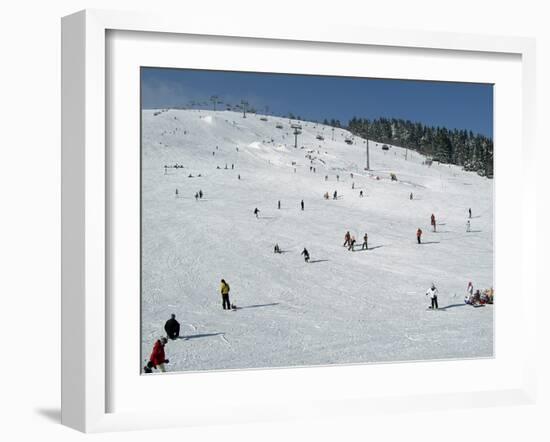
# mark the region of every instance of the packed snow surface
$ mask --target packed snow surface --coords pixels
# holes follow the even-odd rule
[[[163,325],[173,312],[181,325],[181,338],[166,344],[167,371],[185,371],[380,362],[456,358],[489,357],[493,354],[493,305],[475,308],[463,302],[468,280],[481,289],[493,286],[493,182],[456,166],[423,164],[426,157],[393,145],[384,151],[381,144],[369,141],[371,171],[366,171],[366,141],[355,136],[351,145],[344,140],[353,138],[349,132],[314,123],[250,114],[192,110],[143,110],[142,119],[142,356],[145,363],[156,339],[164,334]],[[222,310],[220,279],[231,285],[230,299],[238,310]],[[429,300],[425,293],[433,282],[439,290],[439,311],[428,310]],[[346,230],[358,240],[354,252],[343,246]],[[297,149],[291,123],[302,125]],[[471,231],[466,233],[468,208],[472,208]],[[417,245],[416,229],[423,229],[423,245]],[[308,264],[300,254],[305,246],[312,257]],[[437,220],[437,233],[429,226],[432,212]],[[367,232],[369,250],[359,250]],[[284,253],[272,253],[276,242]],[[200,189],[204,198],[194,198]],[[256,207],[260,210],[258,219],[253,212]],[[299,209],[302,198],[306,209]]]

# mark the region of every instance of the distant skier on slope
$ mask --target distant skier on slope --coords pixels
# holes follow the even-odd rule
[[[199,195],[197,191],[195,194],[195,200],[198,201]]]
[[[178,189],[176,187],[175,193],[177,199],[179,192],[178,194]]]
[[[308,250],[305,248],[304,248],[301,254],[302,255],[304,256],[304,259],[306,263],[308,263],[310,258],[310,256]]]
[[[411,191],[409,198],[411,200],[413,200],[413,194]]]
[[[352,235],[351,240],[349,244],[348,251],[354,251],[354,246],[356,242],[355,236],[353,236]]]
[[[354,191],[355,186],[354,188],[354,182],[352,182],[352,188]]]
[[[359,196],[362,197],[363,197],[363,190],[360,190]]]
[[[421,244],[421,237],[423,232],[422,231],[420,228],[418,228],[416,234],[418,244]]]
[[[278,209],[281,209],[281,202],[282,201],[278,200]]]
[[[470,207],[468,210],[469,214],[469,217],[471,220],[472,216],[472,211]]]
[[[333,199],[336,200],[337,200],[337,191],[335,190],[333,194]]]
[[[429,296],[431,300],[431,304],[430,309],[438,309],[438,291],[434,284],[432,282],[431,288],[426,292],[426,296]]]
[[[260,210],[257,208],[255,208],[253,213],[255,213],[253,214],[257,217],[255,218],[259,218],[259,214]]]
[[[281,251],[277,242],[274,247],[274,253],[281,253]]]
[[[166,372],[165,365],[170,362],[165,356],[165,352],[164,347],[168,341],[166,337],[162,337],[155,342],[152,352],[150,356],[150,362],[154,368],[158,369],[162,372]]]
[[[468,218],[466,225],[466,232],[470,232],[471,230],[471,224],[469,219]]]
[[[168,338],[173,340],[179,337],[180,330],[180,326],[179,322],[174,318],[176,318],[175,314],[172,314],[170,319],[167,320],[165,324],[164,329],[166,331],[167,335]]]
[[[199,190],[199,198],[202,199],[203,198],[203,194],[202,190]]]
[[[300,205],[301,207],[302,212],[304,209],[304,202],[302,199]]]
[[[362,245],[362,251],[363,249],[368,250],[368,236],[366,232],[364,235],[364,241]]]
[[[434,233],[436,230],[436,221],[435,216],[432,212],[431,217],[431,224],[433,228]]]
[[[229,298],[230,287],[224,279],[221,279],[220,294],[221,292],[222,298],[222,306],[225,311],[226,309],[231,310],[231,306]]]
[[[345,241],[343,245],[344,247],[349,246],[349,245],[351,241],[351,236],[349,231],[347,231],[345,235]]]

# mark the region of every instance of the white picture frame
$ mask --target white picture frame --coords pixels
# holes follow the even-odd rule
[[[521,292],[535,292],[535,231],[528,226],[535,219],[536,183],[528,176],[535,166],[534,128],[535,88],[535,44],[533,39],[408,31],[397,31],[331,26],[304,26],[297,28],[289,25],[241,22],[221,23],[198,17],[181,22],[180,17],[156,16],[150,14],[87,10],[63,18],[62,25],[62,351],[62,424],[86,432],[94,432],[207,424],[219,421],[216,414],[207,414],[199,407],[194,414],[184,411],[165,413],[157,410],[124,412],[109,411],[108,396],[112,386],[107,374],[110,355],[108,326],[111,313],[107,295],[109,284],[108,264],[109,222],[110,205],[106,122],[109,117],[106,95],[109,91],[106,76],[107,52],[106,35],[110,31],[155,33],[165,35],[192,35],[261,40],[329,44],[385,48],[422,49],[433,51],[474,53],[479,57],[489,54],[508,54],[521,58],[521,159],[523,178],[521,193],[521,255],[517,259],[521,266]],[[330,415],[361,415],[378,411],[395,412],[411,409],[445,409],[506,404],[533,404],[536,396],[535,322],[536,310],[532,305],[521,314],[521,336],[526,338],[524,351],[519,356],[523,372],[519,383],[486,389],[477,388],[459,393],[439,392],[400,395],[393,392],[375,398],[361,392],[352,397],[334,391],[332,396],[276,402],[270,408],[260,403],[255,407],[254,391],[235,406],[242,422]],[[362,366],[333,368],[348,374],[362,370]],[[395,370],[389,365],[378,365],[377,372]],[[277,370],[279,377],[291,376],[292,370]],[[272,374],[265,372],[253,375],[264,379]],[[176,382],[169,375],[163,383]],[[228,376],[246,376],[245,371]],[[227,377],[222,373],[209,376]]]

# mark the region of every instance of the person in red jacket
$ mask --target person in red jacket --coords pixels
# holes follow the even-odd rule
[[[419,244],[421,244],[421,237],[423,232],[422,231],[419,227],[416,234],[417,238],[418,245]]]
[[[165,356],[165,352],[164,347],[167,342],[167,338],[163,337],[156,341],[153,348],[150,358],[150,361],[154,368],[158,368],[162,372],[166,372],[164,364],[170,362]]]

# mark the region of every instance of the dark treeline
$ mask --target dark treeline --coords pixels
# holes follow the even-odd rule
[[[474,171],[484,176],[493,177],[493,140],[480,134],[475,134],[471,131],[428,126],[408,120],[381,118],[373,120],[362,119],[354,117],[349,121],[347,129],[354,134],[377,142],[397,145],[414,150],[431,158],[435,161],[463,166],[465,170]],[[336,120],[326,121],[323,123],[336,127],[341,127],[340,122]]]

